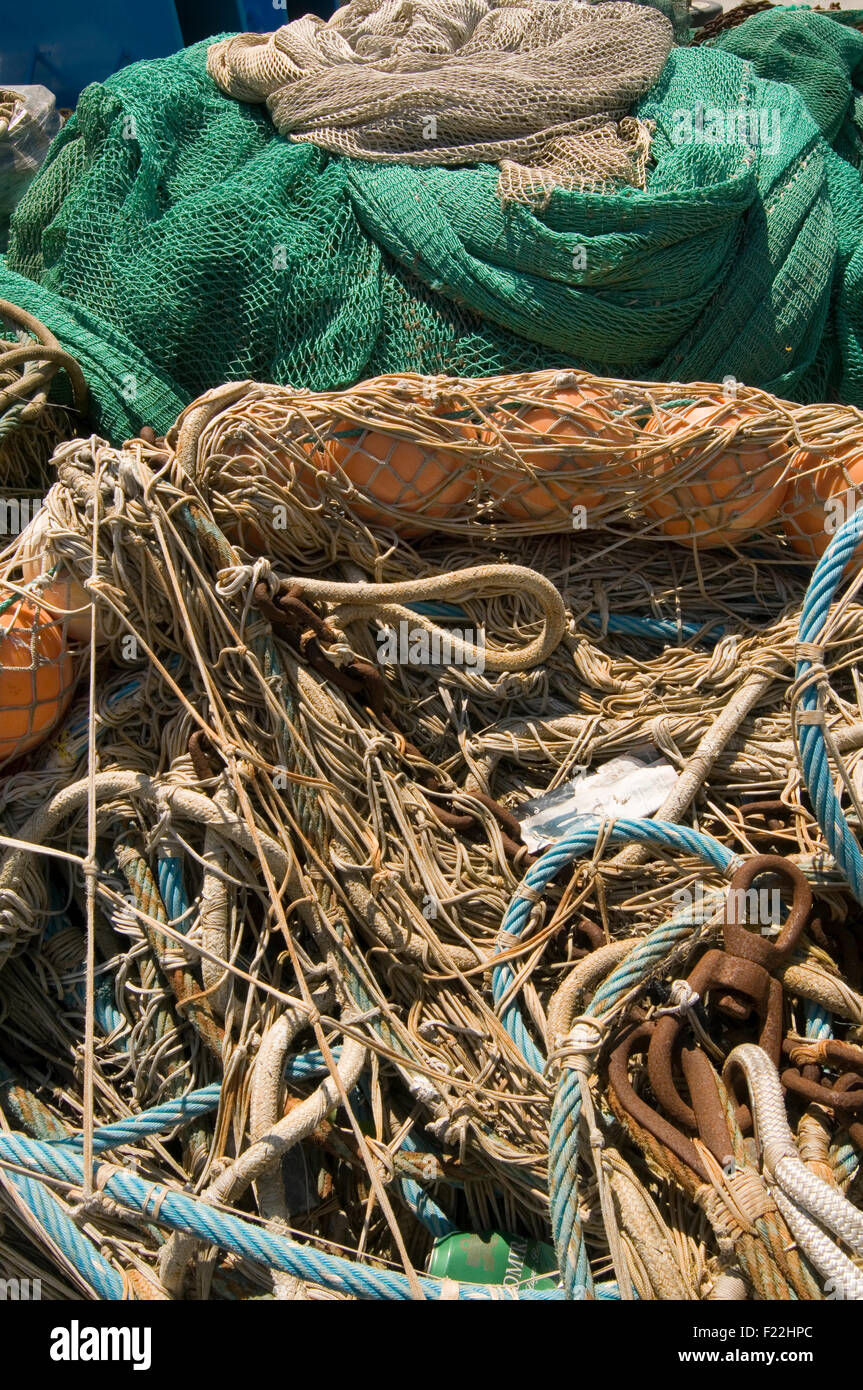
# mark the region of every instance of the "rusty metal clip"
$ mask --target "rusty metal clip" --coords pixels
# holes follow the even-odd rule
[[[727,894],[722,949],[709,949],[697,963],[686,982],[702,1001],[709,992],[719,991],[715,1003],[720,1012],[740,1023],[755,1012],[759,1025],[758,1043],[779,1067],[782,1038],[782,985],[770,973],[786,961],[804,928],[812,906],[811,890],[800,868],[779,855],[760,855],[749,858],[734,875]],[[648,1074],[655,1096],[669,1115],[680,1125],[697,1128],[696,1112],[681,1097],[674,1076],[674,1061],[685,1022],[682,1016],[666,1015],[658,1020],[648,1051]],[[775,942],[749,931],[740,919],[741,900],[745,902],[755,880],[765,873],[777,873],[793,886],[793,900],[788,916]],[[746,1128],[752,1123],[747,1105],[737,1106],[737,1122]]]
[[[607,1065],[608,1085],[619,1105],[638,1125],[654,1137],[695,1173],[702,1182],[709,1182],[708,1174],[693,1142],[671,1124],[637,1094],[629,1078],[629,1061],[636,1052],[648,1050],[652,1046],[657,1024],[652,1022],[641,1022],[633,1027],[610,1054]]]
[[[781,1048],[794,1062],[796,1056],[812,1054],[816,1065],[793,1065],[782,1070],[780,1079],[785,1089],[809,1102],[815,1102],[833,1109],[840,1118],[863,1110],[863,1089],[855,1090],[855,1082],[863,1088],[863,1049],[833,1039],[814,1042],[786,1037]],[[804,1073],[814,1071],[817,1076],[823,1063],[832,1064],[843,1071],[838,1080],[828,1085]]]

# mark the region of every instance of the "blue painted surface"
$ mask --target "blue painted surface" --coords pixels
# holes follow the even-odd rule
[[[240,13],[240,27],[253,32],[272,31],[282,25],[309,13],[315,14],[328,19],[339,5],[332,0],[313,0],[313,3],[303,4],[296,0],[287,0],[277,5],[271,0],[237,0]]]
[[[183,37],[173,0],[150,0],[146,6],[123,6],[109,0],[87,0],[87,4],[72,4],[58,0],[41,0],[38,6],[8,3],[3,8],[3,38],[0,53],[0,85],[39,83],[54,92],[59,107],[74,107],[81,90],[92,81],[101,81],[118,69],[140,59],[165,56],[183,47]]]
[[[0,52],[0,86],[39,83],[55,93],[58,107],[74,108],[83,88],[138,60],[168,56],[185,46],[216,34],[241,31],[270,31],[307,13],[316,13],[328,19],[337,7],[333,0],[287,0],[275,7],[272,0],[176,0],[149,0],[145,6],[119,6],[115,0],[89,0],[63,4],[63,0],[41,0],[37,7],[10,0],[3,7],[3,31]]]

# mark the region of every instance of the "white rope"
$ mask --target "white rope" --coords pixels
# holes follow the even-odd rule
[[[373,616],[389,624],[405,623],[414,628],[423,628],[449,647],[453,664],[474,667],[480,658],[486,670],[493,672],[514,672],[527,670],[543,662],[559,644],[566,632],[566,609],[561,594],[552,583],[536,571],[517,565],[502,564],[476,566],[426,578],[393,583],[342,583],[295,576],[286,582],[301,587],[304,598],[345,606],[338,614],[339,624],[344,627],[359,617]],[[479,648],[406,608],[402,604],[446,597],[509,594],[519,592],[529,593],[539,601],[544,622],[541,634],[521,648]]]
[[[766,1053],[755,1044],[741,1044],[730,1053],[724,1069],[724,1078],[739,1068],[744,1075],[750,1096],[756,1138],[761,1151],[764,1174],[778,1207],[784,1215],[793,1208],[793,1217],[801,1234],[795,1237],[816,1268],[826,1269],[827,1243],[830,1247],[831,1275],[841,1266],[847,1277],[850,1263],[815,1223],[820,1223],[839,1237],[858,1255],[863,1254],[863,1215],[836,1189],[812,1172],[801,1160],[786,1116],[784,1096],[776,1067]],[[858,1276],[860,1293],[852,1296],[863,1297],[863,1276]]]

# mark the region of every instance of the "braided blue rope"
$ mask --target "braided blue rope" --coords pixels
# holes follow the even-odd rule
[[[10,1172],[9,1179],[41,1227],[100,1298],[106,1300],[121,1300],[124,1296],[123,1278],[104,1258],[42,1183],[30,1177]],[[95,1131],[94,1150],[98,1152],[123,1144],[136,1142],[146,1135],[165,1131],[217,1107],[221,1088],[218,1083]],[[52,1147],[77,1149],[84,1143],[81,1134],[47,1140]]]
[[[103,1152],[119,1146],[137,1143],[144,1137],[165,1132],[209,1112],[218,1107],[221,1085],[216,1083],[96,1130],[93,1137],[94,1152]],[[457,1231],[457,1227],[422,1186],[411,1177],[400,1177],[400,1185],[403,1197],[417,1217],[436,1238]],[[329,1071],[319,1050],[311,1052],[290,1058],[286,1066],[286,1073],[292,1080],[313,1078]],[[83,1144],[83,1135],[77,1134],[53,1142],[61,1146],[79,1149]],[[425,1147],[410,1133],[401,1145],[404,1150],[416,1152]],[[333,1048],[334,1057],[337,1061],[342,1049]]]
[[[434,1238],[438,1239],[456,1232],[460,1229],[446,1214],[428,1191],[412,1178],[399,1176],[399,1189],[403,1200],[415,1216]]]
[[[596,818],[586,818],[567,837],[549,849],[528,871],[508,906],[495,949],[500,954],[524,931],[537,896],[563,868],[592,851],[604,823]],[[619,819],[612,824],[608,838],[608,845],[638,843],[665,850],[675,849],[698,856],[725,874],[742,861],[718,841],[688,827],[646,819]],[[492,994],[502,1023],[531,1067],[540,1074],[544,1071],[545,1059],[528,1033],[518,1003],[509,994],[515,981],[515,973],[507,962],[494,967],[492,974]]]
[[[612,634],[622,634],[647,637],[662,641],[677,643],[696,639],[705,644],[716,644],[724,634],[725,628],[720,625],[709,628],[695,622],[680,622],[633,615],[621,615],[609,614],[605,620],[605,629]],[[602,624],[602,616],[596,612],[587,613],[588,622],[598,627]]]
[[[436,1239],[456,1232],[459,1228],[447,1215],[426,1189],[414,1179],[408,1176],[399,1175],[399,1189],[402,1197],[417,1218]],[[429,1146],[426,1141],[420,1141],[410,1130],[401,1143],[401,1150],[408,1152],[426,1152]]]
[[[7,1173],[8,1180],[49,1238],[101,1299],[114,1301],[123,1299],[124,1287],[122,1276],[104,1258],[96,1247],[78,1228],[71,1218],[42,1183],[31,1177],[16,1173]]]
[[[608,614],[604,622],[607,632],[647,637],[662,641],[673,642],[688,641],[696,638],[707,644],[718,642],[724,634],[725,627],[718,625],[708,629],[702,624],[691,622],[681,622],[627,614]],[[462,606],[443,602],[418,602],[407,605],[409,611],[438,620],[466,619],[468,615]],[[589,612],[586,620],[596,627],[604,621],[598,612]]]
[[[578,1151],[578,1124],[582,1108],[581,1079],[574,1069],[563,1067],[552,1107],[549,1138],[549,1189],[552,1230],[563,1286],[569,1298],[579,1297],[577,1290],[591,1279],[583,1235],[577,1215],[579,1202],[577,1161]],[[693,907],[684,908],[646,937],[599,987],[585,1012],[585,1017],[601,1019],[636,985],[646,978],[677,943],[689,936],[695,923],[706,918],[721,905],[724,897],[720,889],[704,893],[700,918]]]
[[[328,1073],[329,1069],[320,1050],[313,1049],[305,1053],[292,1056],[288,1058],[285,1064],[284,1073],[286,1079],[292,1081],[306,1080]],[[342,1050],[341,1046],[333,1046],[331,1052],[336,1064],[340,1058]]]
[[[149,1182],[129,1172],[113,1170],[100,1187],[112,1201],[168,1228],[190,1234],[205,1242],[305,1280],[343,1291],[362,1299],[409,1300],[414,1296],[410,1281],[405,1274],[364,1265],[305,1246],[220,1210],[186,1193]],[[79,1186],[83,1179],[83,1157],[72,1149],[31,1140],[19,1134],[1,1134],[0,1139],[0,1162],[14,1163],[36,1176],[50,1176]],[[460,1301],[493,1300],[508,1296],[501,1286],[462,1284],[457,1287]],[[563,1290],[526,1289],[511,1295],[533,1301],[556,1301],[563,1298]],[[444,1287],[442,1281],[420,1276],[418,1283],[427,1299],[440,1300]]]
[[[144,1137],[165,1132],[210,1112],[218,1106],[221,1088],[220,1082],[208,1086],[95,1130],[93,1137],[94,1151],[102,1152],[118,1146],[137,1143]],[[78,1148],[83,1145],[83,1135],[75,1134],[54,1142],[59,1146]]]
[[[136,1143],[143,1137],[165,1132],[211,1111],[218,1106],[222,1083],[215,1083],[95,1130],[94,1135],[94,1147],[96,1151],[104,1151],[117,1146]],[[320,1051],[312,1050],[288,1059],[285,1069],[286,1077],[292,1080],[310,1079],[329,1071]],[[80,1146],[83,1142],[83,1136],[76,1134],[54,1142],[65,1145]],[[341,1047],[333,1047],[332,1052],[336,1063],[341,1055]]]
[[[159,890],[169,921],[179,930],[185,933],[189,925],[185,917],[189,907],[189,903],[185,888],[182,858],[161,851],[157,857],[157,879]]]
[[[577,1167],[578,1125],[581,1109],[580,1081],[573,1071],[564,1067],[552,1110],[549,1146],[549,1189],[553,1236],[564,1288],[569,1298],[578,1297],[577,1289],[593,1289],[586,1249],[577,1215]],[[497,954],[505,950],[524,930],[537,896],[562,868],[591,851],[605,822],[588,818],[531,866],[508,907],[496,945]],[[695,854],[727,875],[741,860],[719,842],[688,827],[647,819],[624,819],[615,821],[608,834],[608,844],[639,843],[662,849],[676,849]],[[613,989],[615,998],[650,971],[654,963],[663,957],[678,934],[691,930],[691,909],[655,931],[633,954],[636,960],[624,964],[598,993],[591,1008],[600,1008]],[[546,1060],[530,1036],[518,1004],[511,992],[516,978],[509,963],[501,963],[492,972],[492,994],[502,1022],[530,1066],[542,1074]]]
[[[833,1036],[832,1019],[830,1013],[820,1005],[810,1000],[804,1000],[805,1037],[815,1040],[830,1040]]]
[[[844,874],[854,896],[863,903],[863,856],[856,838],[846,819],[834,790],[823,727],[818,723],[809,723],[797,719],[796,736],[804,778],[818,823],[834,858]],[[816,566],[804,601],[798,633],[798,643],[817,643],[827,619],[830,607],[847,565],[863,537],[863,511],[855,511],[834,536],[827,550]],[[820,710],[820,695],[816,684],[812,681],[801,694],[799,709],[810,714]],[[812,662],[801,656],[795,665],[798,682],[812,672]]]
[[[210,1112],[218,1106],[221,1088],[220,1083],[216,1083],[96,1130],[93,1137],[94,1152],[103,1152],[122,1145],[135,1144],[145,1137],[165,1132]],[[417,1217],[435,1238],[455,1232],[458,1228],[420,1184],[410,1177],[400,1177],[400,1185],[403,1197]],[[285,1073],[292,1079],[309,1079],[329,1071],[319,1050],[289,1058]],[[83,1144],[83,1135],[77,1134],[53,1142],[60,1146],[80,1149]],[[406,1151],[417,1152],[425,1147],[410,1133],[400,1146]],[[333,1048],[334,1057],[337,1061],[342,1049]]]

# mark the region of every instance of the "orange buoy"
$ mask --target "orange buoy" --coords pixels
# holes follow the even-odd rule
[[[568,513],[581,506],[588,514],[608,498],[608,483],[632,476],[633,433],[617,423],[604,404],[601,392],[586,385],[564,389],[546,403],[522,405],[500,417],[499,432],[535,474],[548,475],[537,479],[520,469],[506,466],[506,453],[501,449],[501,466],[489,472],[490,487],[505,515],[517,521],[542,521],[563,509]],[[498,443],[499,433],[486,429],[481,436],[485,444]],[[577,469],[583,471],[583,480],[572,476]],[[562,473],[571,475],[563,480],[556,476]]]
[[[402,536],[413,537],[434,529],[435,521],[448,518],[470,496],[475,480],[474,469],[451,450],[422,445],[376,429],[360,430],[343,421],[332,424],[326,444],[313,447],[309,455],[312,462],[331,471],[337,468],[368,500],[352,500],[351,509],[358,518],[368,523],[389,527]],[[391,507],[415,520],[389,517],[382,507]]]
[[[806,451],[797,452],[792,461],[792,476],[782,511],[783,528],[791,546],[798,554],[814,561],[822,555],[838,529],[863,502],[863,452],[857,444],[834,458],[827,459]]]
[[[662,495],[650,497],[641,507],[648,520],[660,522],[663,533],[684,545],[711,548],[732,544],[762,528],[778,514],[786,491],[785,465],[779,457],[786,452],[785,444],[766,446],[756,440],[736,439],[718,451],[714,450],[695,475],[685,476]],[[727,430],[757,416],[753,408],[731,402],[696,402],[675,411],[662,411],[647,422],[645,433],[666,435],[669,439],[706,426]],[[664,475],[677,470],[692,456],[693,450],[673,450],[667,457],[654,455],[640,464],[642,472],[659,481]]]
[[[43,510],[36,516],[22,536],[21,564],[24,584],[31,585],[41,576],[51,574],[34,595],[39,604],[59,618],[65,618],[65,629],[70,639],[79,642],[89,642],[91,635],[91,615],[92,603],[88,593],[51,548],[48,513]]]
[[[14,596],[7,590],[0,590],[0,742],[0,765],[36,747],[64,714],[73,690],[75,675],[75,662],[68,649],[62,620],[36,602]]]
[[[434,522],[451,516],[458,505],[466,500],[474,487],[474,472],[455,452],[421,445],[378,430],[364,430],[342,420],[334,422],[320,438],[305,437],[297,440],[310,465],[276,452],[264,457],[253,452],[250,461],[259,461],[272,481],[283,488],[292,474],[296,485],[310,501],[320,502],[322,494],[319,474],[341,472],[364,496],[363,500],[351,499],[351,511],[361,520],[374,525],[387,526],[403,536],[416,536],[434,528]],[[262,530],[256,523],[236,521],[230,538],[256,552],[267,547]],[[241,459],[251,453],[247,442],[224,448],[224,454]],[[392,507],[416,520],[388,516],[382,507]]]

